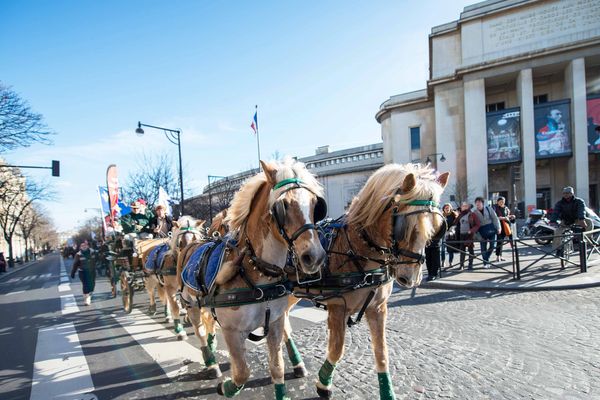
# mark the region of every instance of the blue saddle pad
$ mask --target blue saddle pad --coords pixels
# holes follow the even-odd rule
[[[227,246],[236,245],[226,236],[223,241],[208,242],[195,250],[189,259],[184,268],[181,275],[183,283],[190,288],[194,290],[203,292],[210,291],[214,283],[216,277],[221,267]]]
[[[335,220],[327,219],[317,223],[317,230],[320,242],[322,246],[325,251],[329,251],[334,239],[337,235],[337,231],[345,226],[345,222],[342,220]]]
[[[154,270],[159,269],[163,261],[166,254],[169,250],[169,246],[165,243],[156,247],[151,250],[149,255],[144,266],[146,270],[152,271],[156,271]]]

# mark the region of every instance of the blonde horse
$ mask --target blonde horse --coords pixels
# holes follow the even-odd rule
[[[193,305],[188,314],[201,343],[201,348],[205,364],[217,377],[221,374],[213,352],[209,345],[202,322],[200,306],[211,309],[213,315],[220,325],[229,352],[233,376],[217,386],[218,393],[232,398],[242,390],[250,375],[245,356],[245,340],[252,331],[262,326],[267,340],[270,372],[277,400],[287,399],[284,378],[284,367],[281,347],[284,328],[284,318],[288,303],[287,299],[289,293],[283,269],[287,261],[288,251],[292,251],[298,261],[297,265],[304,273],[313,274],[321,268],[326,255],[318,239],[314,223],[324,212],[323,188],[302,164],[289,159],[281,163],[261,163],[263,171],[248,180],[235,195],[225,222],[231,230],[230,236],[208,245],[222,245],[224,249],[221,267],[210,290],[204,290],[187,282],[184,277],[194,265],[187,262],[205,248],[195,243],[183,249],[178,260],[178,277],[182,277],[185,284],[182,295],[186,302]]]
[[[165,292],[154,273],[154,270],[148,270],[146,266],[148,258],[153,250],[169,241],[165,238],[160,239],[150,239],[139,242],[137,246],[137,251],[141,256],[141,261],[145,274],[146,272],[145,287],[149,295],[150,303],[149,312],[153,315],[156,311],[156,306],[155,291],[158,292],[158,296],[163,304],[167,307],[168,303],[165,297]]]
[[[388,367],[388,353],[385,332],[388,299],[392,292],[394,278],[400,285],[411,288],[419,285],[422,277],[421,267],[424,260],[423,251],[429,241],[444,233],[445,222],[438,208],[440,197],[447,183],[449,172],[436,176],[431,168],[413,164],[402,165],[390,164],[379,169],[372,175],[352,202],[348,212],[341,220],[321,226],[329,237],[327,271],[321,281],[302,286],[293,293],[328,306],[328,348],[326,360],[318,372],[317,393],[324,398],[330,398],[334,370],[343,356],[346,327],[359,322],[363,314],[367,317],[379,386],[380,399],[390,400],[395,398]],[[291,327],[286,323],[286,342],[290,358],[295,369],[302,361],[291,339]],[[358,312],[356,319],[350,317]]]

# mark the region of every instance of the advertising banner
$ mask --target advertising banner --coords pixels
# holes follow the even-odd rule
[[[600,96],[596,97],[587,99],[587,123],[588,149],[590,153],[600,153],[600,131],[595,129],[600,127]]]
[[[490,113],[486,113],[488,161],[489,164],[496,164],[520,161],[521,156],[520,141],[520,112],[519,108],[513,108]]]
[[[570,112],[570,100],[562,100],[560,101],[544,103],[536,105],[534,111],[534,117],[536,153],[536,158],[549,158],[565,156],[570,156],[572,153],[570,127],[571,129]]]

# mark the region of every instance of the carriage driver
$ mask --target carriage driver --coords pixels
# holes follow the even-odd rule
[[[154,213],[150,210],[147,209],[146,201],[143,199],[139,199],[131,203],[132,213],[128,214],[121,218],[121,222],[123,229],[123,233],[135,233],[142,239],[149,237],[153,232],[151,228],[151,221],[154,217]]]

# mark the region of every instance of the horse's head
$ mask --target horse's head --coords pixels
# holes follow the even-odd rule
[[[443,237],[446,228],[445,221],[439,209],[440,197],[448,181],[449,172],[435,176],[434,170],[429,167],[412,164],[401,165],[389,164],[376,171],[369,179],[350,207],[348,221],[356,223],[372,235],[380,238],[391,255],[389,267],[392,275],[399,284],[406,287],[413,287],[419,285],[422,278],[421,266],[424,261],[424,249],[431,240]]]
[[[173,221],[173,228],[171,234],[171,240],[170,247],[172,250],[177,252],[192,242],[202,239],[203,235],[201,229],[205,221],[203,220],[197,220],[190,216],[182,216],[177,221]]]
[[[294,258],[301,271],[307,274],[316,273],[324,263],[326,254],[320,243],[314,223],[325,217],[327,212],[322,187],[302,163],[287,158],[284,162],[270,163],[261,162],[263,172],[247,182],[234,197],[226,219],[231,230],[243,230],[259,257],[268,262],[283,268],[287,261],[288,250],[292,252]]]
[[[212,222],[208,230],[208,234],[210,237],[214,237],[218,236],[222,237],[226,235],[229,230],[229,228],[225,220],[227,216],[227,209],[225,209],[220,212],[214,217],[213,216]]]

